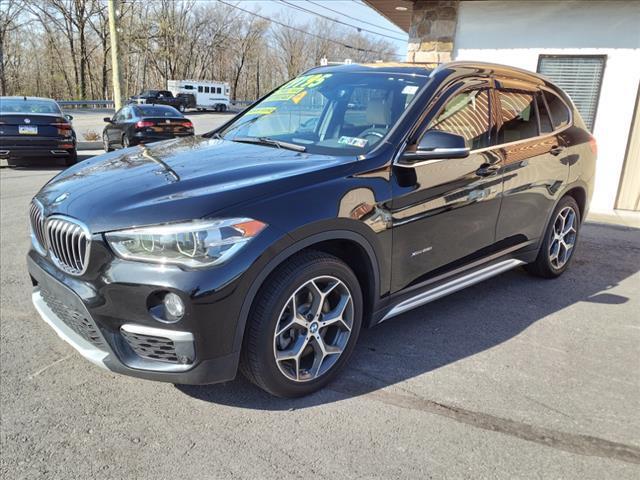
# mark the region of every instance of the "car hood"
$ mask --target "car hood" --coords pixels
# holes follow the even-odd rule
[[[261,145],[245,144],[196,136],[138,146],[98,156],[80,163],[62,172],[43,187],[36,197],[43,206],[47,215],[58,214],[68,215],[84,222],[93,233],[124,228],[200,218],[216,213],[228,207],[291,189],[290,177],[308,175],[308,185],[321,180],[323,170],[341,165],[348,166],[356,157],[340,157],[303,153]],[[306,182],[296,182],[294,187],[303,187]]]

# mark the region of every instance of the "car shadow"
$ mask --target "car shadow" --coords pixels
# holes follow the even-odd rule
[[[36,158],[32,159],[8,159],[5,167],[14,170],[45,171],[58,171],[67,168],[63,159],[49,158]],[[89,153],[82,151],[78,151],[77,158],[78,162],[91,158],[95,156],[95,152]]]
[[[609,245],[627,242],[633,251],[640,249],[639,230],[607,225],[586,224],[570,269],[561,277],[550,281],[528,275],[523,269],[514,270],[402,315],[370,329],[363,330],[353,355],[344,372],[326,388],[312,395],[298,399],[282,399],[271,396],[254,386],[239,373],[236,380],[224,384],[200,386],[175,385],[185,394],[204,401],[244,408],[267,410],[281,410],[300,409],[366,394],[430,372],[508,341],[545,317],[579,302],[613,305],[625,303],[630,299],[607,291],[640,270],[640,261],[634,261],[624,252],[603,257],[601,253]]]

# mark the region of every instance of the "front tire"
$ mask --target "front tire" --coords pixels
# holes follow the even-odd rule
[[[362,320],[363,302],[361,288],[353,271],[341,260],[324,252],[308,251],[296,255],[275,270],[267,279],[258,294],[251,309],[243,346],[240,369],[249,380],[269,393],[281,397],[300,397],[317,391],[333,380],[343,368],[352,353],[360,331]]]
[[[556,278],[566,271],[574,254],[581,222],[580,210],[574,198],[570,196],[565,196],[558,203],[552,214],[544,235],[544,239],[535,261],[525,266],[526,270],[533,275],[545,278]]]

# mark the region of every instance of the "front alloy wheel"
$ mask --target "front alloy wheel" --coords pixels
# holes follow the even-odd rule
[[[362,320],[363,298],[358,279],[348,265],[338,258],[328,253],[310,250],[298,253],[280,266],[265,280],[252,305],[242,347],[240,369],[247,378],[261,388],[275,395],[283,397],[298,397],[312,393],[329,383],[341,370],[351,355],[358,337]]]
[[[296,382],[304,382],[318,378],[327,372],[338,360],[347,345],[352,329],[354,312],[352,296],[345,284],[340,280],[331,276],[321,276],[309,280],[292,294],[280,315],[274,334],[274,357],[278,367],[284,376]]]

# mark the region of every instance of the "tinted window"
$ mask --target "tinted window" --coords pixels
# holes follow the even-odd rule
[[[203,88],[202,86],[198,86],[198,92],[201,93],[203,92]]]
[[[146,90],[141,93],[141,96],[146,97],[154,97],[158,95],[158,91],[154,90]]]
[[[122,114],[125,121],[127,121],[133,119],[133,113],[132,109],[133,108],[127,107],[123,109]]]
[[[544,92],[544,96],[546,100],[553,123],[555,129],[563,128],[569,124],[570,114],[566,104],[555,94],[548,92]]]
[[[5,113],[37,113],[60,114],[62,113],[57,103],[51,100],[35,100],[29,99],[25,100],[22,98],[17,99],[11,98],[2,98],[0,101],[0,112]]]
[[[344,155],[356,155],[368,152],[384,138],[407,106],[406,97],[415,95],[425,83],[427,77],[422,75],[389,74],[384,72],[358,73],[333,72],[303,75],[285,84],[239,117],[221,133],[229,140],[244,137],[268,137],[304,146],[308,152]]]
[[[506,91],[497,90],[497,92],[500,103],[502,119],[503,124],[498,133],[498,144],[523,140],[529,138],[535,137],[539,135],[534,104],[534,94],[526,92]]]
[[[204,93],[210,93],[209,87],[207,86],[205,86],[204,89]]]
[[[472,90],[457,94],[446,104],[444,108],[430,124],[428,128],[453,133],[462,136],[465,140],[467,147],[473,149],[477,149],[489,146],[489,96],[487,88],[486,89]]]
[[[536,105],[538,110],[538,114],[540,119],[540,134],[548,133],[552,132],[554,129],[549,116],[542,92],[539,92],[536,96]]]
[[[195,88],[191,85],[185,85],[184,84],[183,89],[189,90],[193,90]]]
[[[166,106],[146,105],[136,106],[137,115],[143,117],[182,117],[182,114],[172,107]]]

